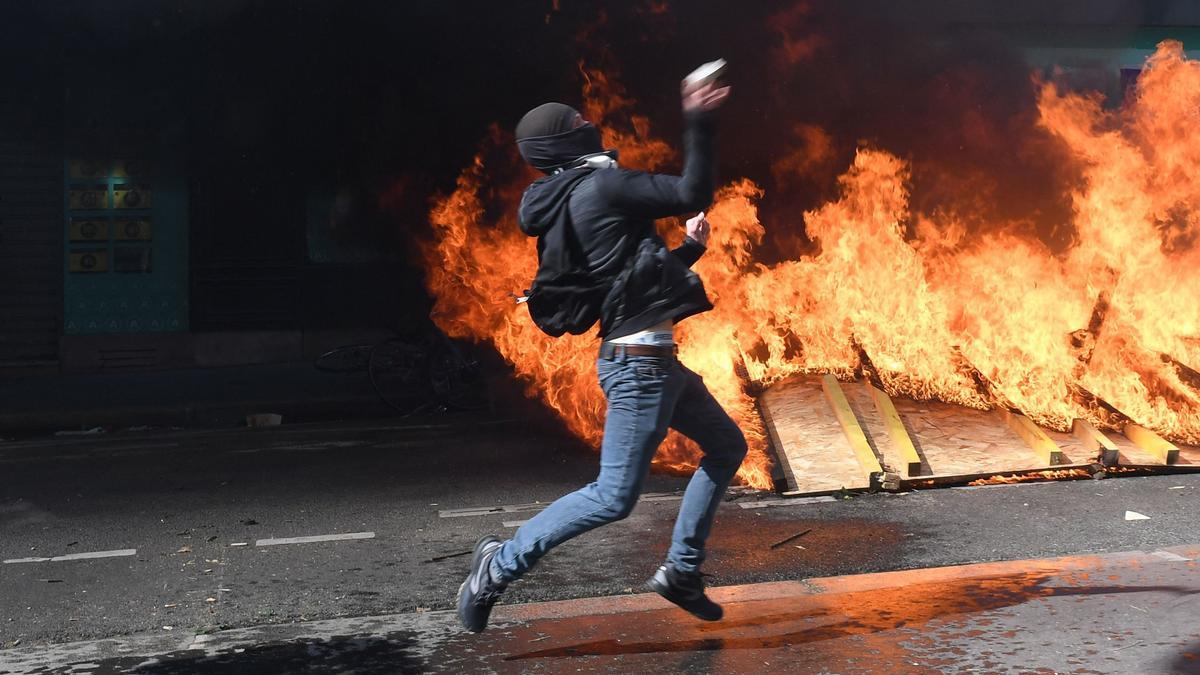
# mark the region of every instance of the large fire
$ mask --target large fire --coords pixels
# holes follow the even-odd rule
[[[1106,111],[1099,96],[1064,92],[1051,82],[1040,85],[1039,124],[1065,146],[1080,177],[1072,194],[1074,242],[1058,253],[1018,229],[998,224],[984,235],[968,236],[967,225],[942,215],[910,212],[909,164],[883,148],[862,148],[840,180],[840,197],[789,222],[760,223],[756,206],[764,191],[749,180],[736,180],[720,189],[708,214],[714,228],[708,252],[697,265],[717,309],[679,324],[680,358],[698,373],[746,432],[752,449],[738,476],[750,486],[768,487],[770,472],[762,425],[748,391],[798,373],[833,372],[847,377],[867,367],[891,395],[938,399],[979,408],[1016,407],[1044,426],[1065,430],[1076,417],[1108,429],[1129,418],[1181,443],[1200,444],[1200,376],[1186,365],[1200,362],[1200,247],[1200,63],[1186,59],[1180,42],[1162,42],[1122,107]],[[595,336],[550,338],[539,331],[514,299],[533,277],[536,265],[534,241],[521,234],[515,221],[517,201],[533,175],[521,167],[509,137],[496,129],[450,195],[438,201],[430,215],[436,236],[424,249],[430,290],[436,295],[435,321],[452,336],[490,342],[528,384],[528,391],[555,410],[574,433],[595,444],[603,428],[604,400],[595,380]],[[606,132],[606,144],[620,149],[623,166],[655,170],[678,158],[670,146],[653,136],[647,120],[634,114],[635,101],[601,72],[585,70],[584,113]],[[818,244],[816,252],[768,266],[754,261],[766,227],[801,228]],[[659,452],[659,466],[678,469],[694,466],[700,451],[674,433]],[[802,156],[782,157],[777,170],[806,165]],[[679,241],[680,222],[663,222],[668,241]],[[800,124],[796,128],[819,140],[823,131]]]

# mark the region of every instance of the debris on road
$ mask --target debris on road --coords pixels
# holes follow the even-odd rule
[[[474,552],[472,550],[465,551],[459,552],[432,557],[424,562],[439,562],[448,559],[469,555]]]
[[[770,546],[771,549],[776,549],[807,534],[813,530],[809,528],[772,544]]]
[[[282,415],[278,414],[264,413],[252,414],[247,415],[246,420],[247,427],[264,427],[277,426],[281,425],[282,419]]]
[[[1124,519],[1127,521],[1141,520],[1145,520],[1150,519],[1150,517],[1140,513],[1131,511],[1126,511]]]
[[[95,427],[85,430],[63,430],[55,432],[54,436],[70,436],[93,435],[103,434],[106,433],[106,429],[102,427]]]

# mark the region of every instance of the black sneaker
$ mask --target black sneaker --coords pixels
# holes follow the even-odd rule
[[[460,621],[465,629],[471,632],[479,632],[486,628],[491,609],[506,586],[493,580],[489,571],[491,560],[503,543],[496,537],[489,535],[481,538],[475,544],[470,573],[458,590],[457,599],[457,610]]]
[[[723,617],[722,607],[705,596],[702,575],[698,572],[683,572],[668,564],[660,567],[646,583],[647,587],[700,619],[707,621],[717,621]]]

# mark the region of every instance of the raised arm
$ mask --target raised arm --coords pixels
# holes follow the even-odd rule
[[[714,161],[713,142],[714,128],[713,113],[728,97],[730,89],[710,83],[683,89],[682,100],[685,122],[684,146],[685,158],[683,173],[677,176],[630,171],[605,173],[597,187],[600,193],[613,207],[634,217],[656,219],[704,209],[710,204],[714,187],[713,165]]]

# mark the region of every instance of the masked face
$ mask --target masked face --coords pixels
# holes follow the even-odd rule
[[[532,110],[523,117],[516,130],[518,147],[524,159],[536,168],[547,173],[571,165],[583,157],[604,153],[599,130],[593,125],[585,121],[579,113],[569,106],[556,103],[548,103]]]

